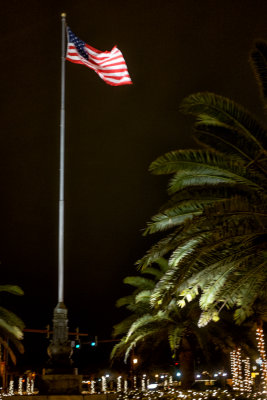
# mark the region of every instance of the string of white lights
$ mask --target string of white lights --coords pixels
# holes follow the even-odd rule
[[[27,395],[31,394],[31,390],[30,379],[28,376],[26,379],[26,391]]]
[[[256,335],[258,351],[259,351],[261,360],[261,381],[263,392],[266,393],[267,391],[267,364],[265,348],[264,333],[262,328],[260,327],[258,327],[256,331]]]
[[[122,388],[121,384],[122,380],[122,377],[120,376],[118,376],[117,381],[117,392],[121,392]]]
[[[91,383],[91,394],[94,394],[95,392],[95,382],[92,378]]]
[[[128,382],[126,378],[124,381],[124,393],[127,394],[128,390]]]
[[[146,375],[143,375],[142,378],[141,385],[141,389],[143,392],[146,391]]]
[[[250,360],[248,356],[247,358],[243,360],[244,366],[244,391],[249,392],[251,392],[252,388],[251,374],[250,365]]]
[[[10,380],[9,384],[9,388],[8,393],[11,397],[12,396],[14,395],[14,380]]]
[[[106,393],[106,388],[107,390],[106,385],[106,377],[104,376],[101,377],[102,388],[102,392]]]
[[[242,369],[241,352],[241,348],[236,348],[238,349],[234,350],[230,353],[231,369],[233,386],[233,390],[242,392],[244,390],[243,385]]]
[[[237,366],[238,372],[238,380],[239,388],[240,392],[243,392],[244,388],[243,382],[242,369],[242,363],[241,352],[241,348],[238,348],[236,351]]]
[[[31,379],[31,389],[30,390],[32,395],[34,392],[34,379]]]
[[[23,394],[23,379],[24,378],[20,377],[18,383],[18,394],[21,395]]]
[[[237,385],[237,378],[236,363],[235,354],[235,350],[230,353],[230,358],[231,370],[232,380],[233,390],[238,390]]]

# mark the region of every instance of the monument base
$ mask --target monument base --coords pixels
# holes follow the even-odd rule
[[[70,395],[81,394],[82,390],[82,375],[66,374],[50,374],[48,375],[43,375],[40,377],[39,392],[40,394],[51,395],[59,395],[63,394],[66,395]]]

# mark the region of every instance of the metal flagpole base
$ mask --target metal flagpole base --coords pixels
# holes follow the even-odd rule
[[[73,373],[71,370],[72,362],[71,358],[73,350],[72,349],[70,340],[68,338],[68,327],[67,308],[63,302],[59,302],[54,310],[53,327],[53,338],[47,350],[50,358],[48,365],[53,369],[53,373],[69,373]]]

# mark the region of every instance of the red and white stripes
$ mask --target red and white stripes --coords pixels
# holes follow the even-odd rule
[[[67,54],[66,59],[74,63],[82,64],[94,70],[107,84],[115,86],[123,85],[128,84],[132,84],[124,58],[120,50],[116,46],[110,51],[102,52],[84,43],[83,51],[88,54],[88,57],[84,57],[74,43],[69,40],[68,43]]]

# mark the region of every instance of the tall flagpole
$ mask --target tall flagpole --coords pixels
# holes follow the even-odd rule
[[[61,98],[60,121],[60,159],[59,182],[59,214],[58,237],[58,302],[53,314],[53,338],[48,348],[48,353],[50,357],[50,363],[55,368],[71,368],[71,359],[70,359],[72,352],[71,344],[68,338],[68,312],[64,302],[64,173],[65,139],[65,39],[66,17],[66,13],[61,13],[62,23],[62,36],[61,59]]]
[[[61,59],[61,98],[60,121],[60,158],[59,181],[59,214],[58,237],[58,303],[64,302],[64,175],[65,153],[65,40],[66,18],[66,13],[61,13],[62,21],[62,36]]]

